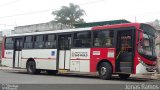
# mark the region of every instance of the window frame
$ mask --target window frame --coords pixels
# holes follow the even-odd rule
[[[29,35],[22,37],[24,38],[23,45],[23,49],[34,49],[34,35]],[[26,48],[25,45],[27,43],[32,43],[31,47],[32,46],[31,48]],[[29,36],[33,37],[31,38],[31,42],[26,42],[26,37],[30,37]]]
[[[45,34],[36,34],[38,35],[33,35],[32,39],[33,43],[33,49],[43,49],[44,48],[45,40],[44,41],[45,37]],[[41,41],[36,41],[37,36],[43,36],[43,40]],[[35,46],[35,43],[41,43],[39,42],[43,42],[42,46],[43,45],[41,48],[37,46]]]
[[[93,31],[93,36],[92,34],[93,38],[92,36],[93,40],[92,41],[92,46],[96,48],[101,48],[99,47],[104,48],[114,48],[115,46],[115,37],[116,39],[115,34],[116,36],[115,31],[117,30],[109,29],[104,29],[102,30],[97,30]],[[108,33],[113,32],[113,37],[111,42],[113,44],[109,46],[96,46],[94,45],[95,35],[96,32],[104,32],[102,31],[106,31],[110,32]]]
[[[44,49],[57,49],[57,34],[53,33],[48,33],[50,34],[44,34]],[[55,45],[55,47],[49,48],[51,47],[46,47],[46,43],[48,42],[52,42],[53,41],[48,41],[48,36],[50,35],[54,35],[55,41],[54,39]],[[46,39],[47,37],[47,41]]]
[[[92,46],[92,42],[93,42],[92,38],[93,34],[92,31],[88,30],[84,31],[79,31],[73,32],[72,43],[71,48],[91,48]],[[78,33],[82,33],[83,32],[89,32],[90,34],[90,46],[86,46],[88,47],[84,46],[86,47],[79,47],[75,46],[75,35]]]
[[[5,39],[5,45],[4,46],[6,50],[13,50],[14,48],[14,37],[7,37]],[[12,43],[6,43],[6,40],[9,38],[10,38],[12,39]],[[8,44],[12,44],[13,45],[12,48],[7,48],[6,45]]]

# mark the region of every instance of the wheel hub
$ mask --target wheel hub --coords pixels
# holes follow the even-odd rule
[[[32,72],[33,68],[33,65],[29,65],[29,72]]]
[[[105,67],[101,67],[101,74],[104,75],[105,75],[106,72],[106,68]]]

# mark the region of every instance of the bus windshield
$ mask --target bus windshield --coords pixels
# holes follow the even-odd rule
[[[154,34],[155,30],[152,29],[154,28],[152,28],[148,25],[142,25],[141,29],[144,30],[143,39],[138,46],[138,48],[139,54],[146,58],[150,60],[156,60],[155,44],[155,32]]]

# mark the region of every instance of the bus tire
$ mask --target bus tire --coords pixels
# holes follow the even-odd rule
[[[107,62],[102,62],[99,67],[98,69],[99,77],[102,79],[107,80],[111,79],[112,73],[112,66]]]
[[[119,77],[122,79],[126,79],[130,77],[130,74],[119,74]]]
[[[29,61],[27,64],[27,73],[32,74],[38,74],[42,71],[40,69],[36,69],[36,65],[35,61]]]
[[[49,75],[54,75],[58,73],[58,71],[56,70],[46,70]]]

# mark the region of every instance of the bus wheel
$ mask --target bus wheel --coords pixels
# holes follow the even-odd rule
[[[105,79],[106,80],[111,79],[112,73],[112,68],[110,64],[106,62],[102,62],[104,63],[101,63],[98,69],[99,76],[101,79]]]
[[[122,79],[126,79],[130,77],[130,74],[119,74],[119,77]]]
[[[49,75],[54,75],[58,73],[58,71],[56,70],[46,70]]]
[[[29,61],[27,64],[27,72],[30,74],[39,74],[41,71],[42,70],[36,69],[36,65],[34,61]]]

